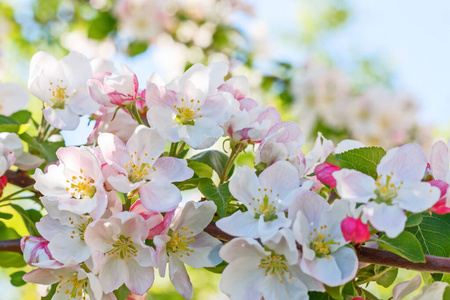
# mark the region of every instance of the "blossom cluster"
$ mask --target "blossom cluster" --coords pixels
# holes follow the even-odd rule
[[[238,76],[227,79],[228,67],[226,63],[196,64],[167,84],[155,73],[147,80],[145,90],[140,90],[137,76],[126,65],[117,70],[108,63],[94,64],[80,54],[72,53],[58,61],[47,53],[39,52],[32,58],[29,85],[31,93],[45,103],[44,116],[49,124],[58,129],[75,129],[82,114],[96,115],[96,125],[90,137],[90,146],[60,148],[56,153],[59,162],[34,171],[35,189],[42,193],[41,202],[48,213],[35,225],[42,237],[26,236],[20,244],[27,263],[38,268],[23,276],[28,283],[57,284],[54,299],[116,299],[114,291],[124,285],[134,294],[143,295],[152,287],[155,267],[163,277],[169,264],[169,277],[176,290],[185,298],[193,298],[193,288],[184,264],[196,268],[213,267],[224,261],[225,268],[220,281],[220,289],[233,299],[309,299],[308,292],[324,292],[326,287],[340,286],[354,279],[358,270],[358,259],[353,245],[372,239],[371,234],[395,238],[404,231],[407,214],[428,211],[447,214],[450,209],[448,197],[450,152],[448,144],[437,142],[433,147],[429,165],[425,151],[413,143],[388,150],[377,164],[375,178],[360,171],[335,165],[326,158],[365,148],[362,142],[345,140],[336,145],[319,134],[312,150],[306,153],[301,150],[305,137],[296,122],[281,120],[280,114],[274,107],[261,105],[249,96],[249,84],[246,78]],[[205,181],[194,166],[189,164],[188,148],[204,154],[222,138],[229,142],[231,152],[212,186],[220,193],[229,194],[224,211],[219,212],[217,199],[201,189],[199,182]],[[236,167],[230,179],[236,159],[250,145],[256,146],[254,168],[247,166]],[[182,201],[181,185],[189,181],[206,196],[200,201]],[[233,238],[219,240],[207,230],[214,219],[217,228]]]
[[[295,102],[294,106],[305,131],[313,134],[316,127],[319,122],[325,126],[338,131],[346,131],[347,135],[366,144],[388,147],[398,146],[407,142],[413,137],[422,144],[427,144],[431,138],[427,128],[418,124],[416,116],[418,108],[415,98],[407,93],[399,93],[382,86],[373,87],[360,90],[356,90],[348,76],[335,67],[329,68],[314,61],[310,61],[299,73],[293,87]]]

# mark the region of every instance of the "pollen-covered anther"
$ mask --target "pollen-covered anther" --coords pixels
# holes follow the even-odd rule
[[[119,259],[119,258],[124,260],[128,263],[128,259],[132,256],[136,257],[138,252],[138,250],[133,244],[130,237],[126,237],[122,235],[114,242],[112,242],[112,250],[109,251],[108,254],[114,256],[115,259]]]
[[[280,255],[276,254],[274,255],[270,254],[265,258],[261,259],[259,266],[259,268],[261,268],[265,269],[265,275],[267,276],[272,275],[276,275],[283,276],[287,271],[287,261],[284,255]]]
[[[71,180],[66,180],[67,185],[65,189],[65,190],[71,194],[71,196],[80,199],[87,197],[92,198],[95,194],[96,193],[95,180],[89,177],[81,176],[82,175],[78,176],[72,176]]]

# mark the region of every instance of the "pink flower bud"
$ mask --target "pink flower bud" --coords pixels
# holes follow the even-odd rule
[[[0,179],[0,197],[2,196],[3,192],[4,189],[8,182],[8,180],[6,176],[1,176]]]
[[[149,233],[147,239],[153,239],[156,235],[160,235],[168,233],[170,223],[171,223],[174,216],[174,211],[167,212],[164,216],[162,214],[148,210],[142,205],[140,200],[138,200],[131,206],[130,211],[140,214],[146,221],[150,226]]]
[[[62,264],[54,259],[50,252],[48,248],[49,241],[41,237],[36,237],[30,235],[22,238],[20,242],[21,249],[23,253],[24,259],[29,265],[46,268],[56,268],[62,266]]]
[[[356,245],[357,244],[361,243],[370,239],[370,232],[369,227],[368,225],[363,223],[360,219],[356,219],[351,217],[346,217],[341,223],[341,229],[343,233],[343,235],[346,241],[354,241]]]
[[[341,169],[337,166],[330,163],[325,162],[320,164],[316,166],[314,171],[318,180],[325,184],[329,185],[332,189],[336,187],[336,181],[334,177],[332,176],[333,172],[340,170]]]
[[[450,213],[450,207],[446,206],[447,191],[449,187],[449,184],[441,180],[431,180],[433,181],[429,181],[430,185],[439,188],[441,193],[440,198],[433,206],[430,210],[435,213],[438,214],[445,214]]]

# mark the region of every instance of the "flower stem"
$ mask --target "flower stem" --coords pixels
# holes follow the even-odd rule
[[[123,193],[124,198],[125,202],[125,210],[128,211],[130,210],[131,206],[131,198],[129,198],[127,193]]]
[[[28,191],[34,187],[31,185],[18,190],[17,191],[12,193],[8,195],[2,199],[0,199],[0,203],[1,202],[13,199],[16,200],[20,198],[13,198],[13,196],[17,195],[23,192]]]
[[[232,147],[232,151],[224,168],[224,171],[220,179],[220,184],[224,183],[227,179],[228,181],[228,175],[236,159],[240,153],[241,152],[245,149],[246,145],[245,145],[242,143],[237,143]]]
[[[127,105],[126,108],[133,118],[137,121],[139,125],[144,125],[143,121],[142,120],[140,115],[136,106],[136,103],[132,103],[134,104]]]
[[[177,149],[179,142],[173,143],[175,142],[172,142],[170,148],[169,152],[169,156],[174,157],[176,156],[177,150]]]
[[[180,146],[178,150],[179,151],[176,151],[175,157],[177,157],[184,149],[186,145],[187,144],[183,141]]]

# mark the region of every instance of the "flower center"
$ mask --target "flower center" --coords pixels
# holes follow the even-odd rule
[[[278,275],[282,276],[286,271],[287,273],[287,261],[284,255],[270,254],[266,257],[267,258],[261,259],[260,263],[259,268],[262,268],[266,270],[265,273],[266,276],[271,275]]]
[[[190,243],[194,242],[196,238],[190,237],[190,238],[186,236],[188,233],[189,228],[187,226],[185,227],[181,227],[181,232],[176,233],[170,232],[169,231],[169,235],[171,235],[171,240],[167,243],[166,248],[168,253],[172,253],[181,252],[180,255],[180,259],[183,255],[183,253],[187,255],[188,256],[190,256],[190,252],[191,253],[195,251],[189,248]],[[193,234],[193,230],[189,233]]]
[[[57,287],[56,292],[57,294],[64,293],[69,297],[75,299],[87,299],[87,288],[88,282],[87,278],[79,280],[78,279],[76,274],[64,277],[60,275],[59,278],[61,279]]]
[[[200,102],[198,99],[196,103],[193,98],[189,102],[182,99],[181,98],[182,103],[181,107],[174,105],[175,110],[177,111],[177,115],[175,120],[180,124],[183,125],[193,125],[195,124],[195,120],[194,120],[197,113],[201,110],[198,106]],[[202,114],[197,117],[202,118]]]
[[[325,232],[327,228],[327,225],[325,225],[320,227],[320,232],[317,232],[317,229],[313,229],[313,231],[309,233],[312,236],[316,235],[314,239],[313,238],[310,244],[310,247],[315,253],[318,258],[327,257],[327,259],[330,259],[330,255],[331,251],[330,246],[335,245],[340,245],[340,242],[335,243],[333,239],[327,240],[330,238],[330,234],[326,234]]]
[[[50,98],[50,100],[53,104],[52,108],[57,109],[64,109],[65,105],[65,100],[69,97],[67,94],[67,86],[61,86],[58,84],[56,84],[56,87],[53,87],[53,83],[51,82],[50,81],[51,88],[48,90],[52,92],[52,98]],[[63,83],[63,80],[58,79],[57,82]]]
[[[127,169],[128,173],[128,178],[130,182],[134,183],[142,181],[145,177],[149,175],[149,172],[151,167],[149,163],[142,163],[140,158],[137,158],[137,162],[136,163],[131,160],[126,164],[123,166]],[[132,160],[137,153],[135,150],[134,154],[135,155],[131,154],[131,158]],[[155,167],[152,167],[153,171],[157,171]],[[143,155],[147,156],[147,152]],[[154,160],[154,158],[151,159]]]
[[[70,223],[75,226],[72,226],[78,231],[72,230],[71,235],[70,237],[73,239],[78,236],[83,242],[84,240],[84,234],[87,227],[93,220],[92,217],[83,215],[79,217],[82,221],[82,222],[76,225],[74,225],[74,220],[70,216],[69,219]]]
[[[84,176],[82,175],[77,176],[72,176],[71,180],[66,180],[67,184],[66,191],[70,193],[72,197],[74,197],[80,199],[87,197],[91,198],[95,195],[96,191],[96,187],[92,185],[95,183],[95,180],[89,177]],[[84,173],[82,169],[80,169],[80,173]]]
[[[270,197],[266,194],[265,194],[262,202],[260,199],[257,199],[257,207],[254,208],[255,214],[255,219],[259,219],[262,214],[265,222],[272,221],[278,218],[277,214],[276,216],[277,211],[275,205],[275,201],[270,199]]]
[[[113,248],[113,249],[108,252],[108,255],[113,255],[117,260],[120,256],[120,258],[126,260],[128,265],[128,259],[132,256],[136,257],[137,255],[138,250],[133,244],[130,237],[125,237],[124,235],[120,235],[117,241],[112,244]],[[107,241],[108,245],[112,242]]]
[[[403,185],[403,181],[401,182],[399,186],[394,185],[396,184],[390,183],[392,177],[389,175],[385,175],[385,180],[383,175],[379,175],[375,183],[377,187],[375,194],[377,195],[377,199],[374,200],[378,203],[381,203],[392,204],[392,200],[396,197],[397,197],[398,191],[401,187]],[[393,175],[392,171],[391,175]]]

